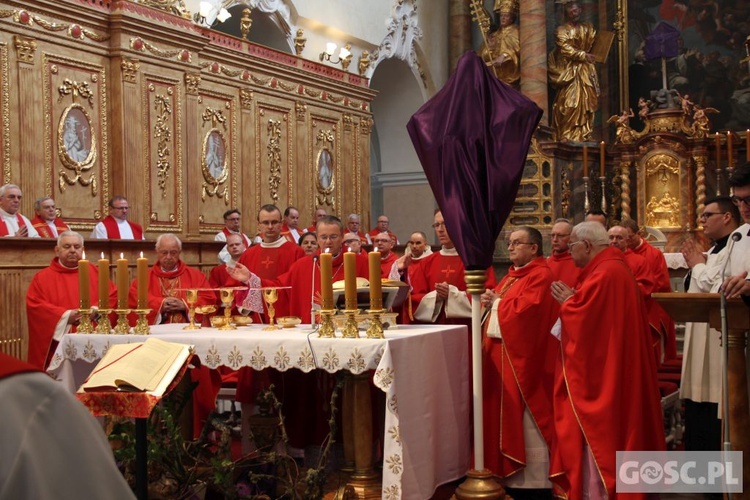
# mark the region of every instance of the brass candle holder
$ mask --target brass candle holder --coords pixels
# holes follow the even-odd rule
[[[79,333],[90,334],[94,332],[94,328],[91,319],[91,315],[93,310],[90,308],[85,309],[79,309],[80,316],[79,323],[76,330],[78,334]]]
[[[185,291],[186,295],[186,301],[188,305],[188,312],[189,324],[182,329],[185,330],[189,330],[200,329],[202,325],[196,324],[195,319],[195,305],[197,301],[198,297],[198,290],[194,289],[189,289]]]
[[[116,313],[118,317],[114,330],[114,334],[128,334],[130,331],[130,326],[127,319],[127,314],[129,314],[131,310],[129,309],[115,309],[115,313]]]
[[[265,330],[276,330],[280,328],[274,324],[275,310],[274,303],[278,301],[278,293],[276,288],[264,288],[262,291],[264,300],[267,306],[269,319],[269,326],[262,328]]]
[[[133,330],[135,334],[142,335],[150,335],[150,328],[146,317],[151,311],[151,309],[136,309],[135,311],[138,316],[135,326]]]
[[[221,288],[220,291],[220,296],[222,304],[224,308],[224,324],[218,327],[219,330],[235,330],[236,326],[232,323],[231,318],[231,310],[233,301],[233,297],[234,289],[230,288]]]
[[[343,338],[359,338],[359,334],[356,316],[360,311],[356,309],[347,309],[342,312],[346,315],[346,320],[344,325],[342,329],[342,334]]]
[[[327,309],[318,311],[321,317],[321,321],[318,330],[318,337],[323,338],[331,338],[335,337],[335,328],[333,320],[333,317],[336,312],[336,309]]]
[[[112,329],[111,323],[108,316],[112,309],[99,309],[97,312],[99,315],[95,332],[99,334],[110,334]]]
[[[367,338],[376,339],[383,339],[384,337],[383,328],[381,319],[381,315],[387,311],[384,309],[376,309],[374,310],[368,310],[366,311],[369,317],[369,326],[366,332]]]

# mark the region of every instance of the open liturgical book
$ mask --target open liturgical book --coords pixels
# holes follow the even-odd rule
[[[159,397],[163,396],[170,384],[191,354],[194,346],[168,342],[152,337],[141,343],[111,345],[92,373],[79,389],[78,393],[109,391],[140,391]]]

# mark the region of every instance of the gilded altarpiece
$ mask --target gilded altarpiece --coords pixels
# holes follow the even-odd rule
[[[222,92],[223,88],[217,85],[211,90],[200,88],[198,99],[199,112],[198,137],[194,138],[200,145],[199,157],[195,163],[187,165],[188,184],[189,188],[200,194],[200,211],[199,220],[201,233],[216,233],[223,227],[222,214],[231,207],[237,207],[238,167],[237,147],[238,143],[238,116],[240,104],[238,97],[228,92]]]
[[[256,105],[254,111],[254,156],[247,163],[253,163],[253,170],[256,206],[259,207],[264,204],[275,204],[283,211],[288,204],[299,205],[294,188],[294,163],[295,153],[293,146],[296,140],[294,121],[295,112],[291,102],[282,100],[265,94],[256,94]],[[254,213],[251,220],[255,220]]]
[[[687,220],[687,200],[683,200],[681,194],[681,176],[683,160],[670,150],[662,149],[651,152],[644,156],[640,161],[639,171],[641,172],[642,186],[639,186],[639,195],[640,213],[645,215],[644,221],[645,225],[661,229],[666,228],[680,228],[682,220]]]
[[[145,212],[149,214],[149,229],[163,230],[175,232],[181,232],[183,225],[183,187],[182,114],[183,98],[180,82],[146,74],[143,87],[142,106],[142,117],[144,145],[144,172],[148,187],[148,205]]]
[[[109,183],[108,107],[106,74],[104,65],[44,53],[42,67],[43,85],[45,171],[44,193],[54,197],[58,206],[64,208],[61,215],[79,229],[91,229],[95,223],[90,220],[99,220],[107,213],[103,210],[110,196]]]

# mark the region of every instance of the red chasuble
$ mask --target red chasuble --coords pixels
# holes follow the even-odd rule
[[[376,229],[373,229],[367,233],[370,237],[372,242],[376,236],[377,236],[382,233],[379,229],[375,228]],[[394,242],[395,245],[398,245],[399,243],[397,236],[392,231],[388,230],[387,232]]]
[[[56,238],[57,236],[53,234],[49,226],[46,221],[37,215],[30,221],[39,234],[43,238]],[[53,223],[56,228],[58,235],[65,231],[69,230],[68,225],[60,218],[56,217],[53,221]]]
[[[149,271],[148,278],[148,308],[152,310],[147,315],[148,324],[154,324],[158,314],[160,314],[163,300],[167,297],[176,297],[181,299],[187,307],[185,289],[192,288],[198,289],[203,288],[210,288],[210,284],[203,273],[197,269],[190,267],[180,260],[175,271],[171,272],[163,272],[158,261]],[[161,323],[186,323],[188,320],[186,311],[167,314],[161,319]],[[212,291],[199,291],[196,306],[217,304],[216,297]],[[137,278],[131,284],[129,294],[129,306],[134,309],[137,304]]]
[[[261,244],[248,248],[239,259],[239,263],[243,264],[252,272],[262,279],[275,279],[282,274],[288,271],[294,263],[305,255],[301,247],[288,241],[278,247],[265,247]],[[280,290],[278,294],[278,300],[275,305],[276,318],[289,315],[290,290]],[[267,309],[264,301],[264,307],[267,316]]]
[[[642,243],[636,248],[631,250],[636,254],[642,256],[645,260],[655,285],[654,292],[667,293],[672,291],[667,264],[663,253],[642,238]],[[652,324],[659,332],[663,339],[664,347],[664,360],[676,359],[677,351],[675,328],[674,322],[658,303],[654,301],[653,305],[649,308],[650,320]]]
[[[61,265],[56,256],[49,266],[39,272],[33,277],[26,296],[26,303],[29,333],[29,346],[27,360],[30,364],[41,369],[45,368],[48,354],[52,349],[53,335],[57,324],[65,312],[79,307],[79,285],[78,268],[70,269]],[[90,266],[89,284],[91,305],[98,305],[98,270],[96,266]],[[109,301],[110,307],[115,307],[117,295],[115,286],[110,281],[110,292]]]
[[[575,264],[570,253],[567,250],[566,252],[559,254],[554,253],[547,258],[547,263],[553,274],[555,281],[561,281],[573,289],[576,286],[580,270]]]
[[[497,313],[502,339],[483,336],[483,381],[485,466],[500,477],[506,477],[523,468],[526,463],[523,423],[524,407],[528,408],[551,453],[555,446],[555,436],[553,410],[554,366],[560,343],[549,332],[559,316],[559,305],[550,292],[551,284],[555,279],[544,258],[539,257],[521,268],[512,267],[495,289],[501,296]],[[559,471],[550,471],[550,477],[559,475]]]
[[[588,443],[602,481],[611,499],[615,497],[615,452],[625,450],[665,450],[664,433],[655,366],[649,343],[650,336],[645,307],[640,290],[625,262],[621,250],[607,247],[594,257],[582,271],[575,294],[561,305],[561,354],[557,363],[554,401],[557,442],[551,465],[566,470],[564,484],[569,499],[583,498],[582,464],[585,458],[583,451],[584,444]]]
[[[102,222],[107,231],[107,235],[108,239],[121,239],[117,222],[113,216],[109,215],[102,220]],[[130,226],[133,233],[133,237],[135,240],[139,240],[143,239],[143,230],[141,226],[135,223],[128,221],[126,221]]]
[[[465,270],[461,258],[457,255],[444,255],[440,252],[436,252],[421,260],[419,265],[414,272],[409,272],[412,288],[411,298],[413,310],[416,310],[423,297],[428,293],[435,290],[435,284],[445,282],[456,287],[461,291],[466,291]],[[461,319],[449,320],[442,310],[436,322],[442,324],[451,323],[470,324],[470,320]],[[492,289],[496,282],[493,268],[488,268],[485,289]]]
[[[0,219],[0,237],[4,237],[9,235],[10,231],[7,225],[4,220]],[[26,225],[24,220],[20,213],[16,213],[16,216],[19,230]]]
[[[394,262],[400,257],[393,252],[389,252],[388,256],[384,258],[381,255],[381,278],[386,280],[389,276],[392,267]]]

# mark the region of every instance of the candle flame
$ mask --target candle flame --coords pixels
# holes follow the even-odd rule
[[[330,253],[330,248],[328,247],[324,249],[323,252],[326,253]]]
[[[124,259],[124,255],[121,251],[120,255],[120,259]]]
[[[143,258],[143,251],[141,251],[140,254],[140,258]]]
[[[379,252],[379,250],[377,246],[373,246],[373,252]]]
[[[85,260],[86,258],[85,250],[83,251],[82,252],[82,256],[81,260]]]
[[[104,252],[101,252],[101,257],[100,257],[103,261],[104,257]]]
[[[347,249],[348,252],[352,252],[352,247],[348,247],[348,251]]]

